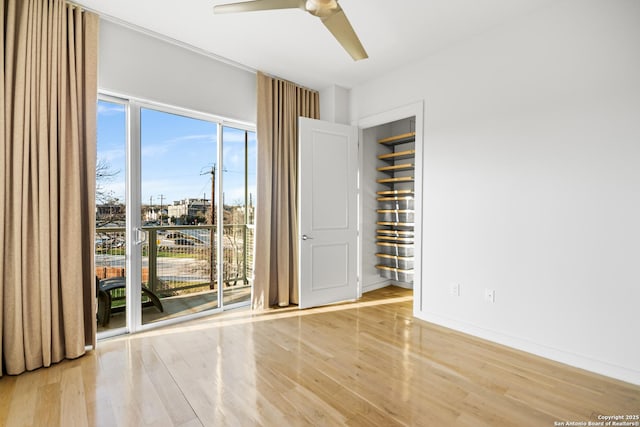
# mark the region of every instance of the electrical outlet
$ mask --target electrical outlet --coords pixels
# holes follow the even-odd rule
[[[495,290],[489,289],[485,289],[485,301],[491,303],[495,303]]]
[[[460,296],[460,284],[456,283],[452,283],[450,286],[450,294],[453,296]]]

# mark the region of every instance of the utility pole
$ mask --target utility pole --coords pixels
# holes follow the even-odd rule
[[[159,194],[160,202],[160,208],[159,212],[160,220],[160,226],[164,225],[163,224],[162,215],[163,201],[165,196],[162,193],[160,196]]]
[[[210,288],[213,289],[217,274],[216,268],[216,263],[215,250],[214,250],[217,246],[215,239],[215,226],[216,222],[215,207],[215,177],[216,167],[215,163],[211,169],[211,178],[212,182],[211,189],[211,224],[210,237],[211,253],[210,284],[211,282]]]
[[[150,196],[149,212],[150,212],[148,216],[148,220],[152,220],[153,218],[153,213],[154,215],[153,208],[153,196]]]
[[[211,170],[211,177],[212,181],[211,190],[211,225],[215,225],[216,223],[216,218],[214,206],[215,196],[215,180],[216,166],[215,163]]]
[[[211,175],[211,194],[210,217],[210,256],[210,289],[215,289],[216,275],[217,277],[216,268],[215,248],[217,247],[215,236],[215,226],[216,222],[215,207],[215,182],[216,164],[214,164],[209,171],[201,174],[210,173]]]

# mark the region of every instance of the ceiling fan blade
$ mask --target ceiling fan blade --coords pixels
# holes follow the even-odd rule
[[[256,0],[250,1],[218,5],[214,5],[214,14],[245,12],[278,9],[304,8],[304,0]]]
[[[337,11],[326,18],[322,18],[322,22],[355,61],[368,58],[368,55],[341,7],[339,5]]]

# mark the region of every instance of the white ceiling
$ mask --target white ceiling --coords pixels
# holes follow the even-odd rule
[[[261,70],[315,89],[322,89],[334,84],[348,88],[392,70],[417,61],[442,48],[487,30],[519,15],[528,13],[552,0],[398,0],[394,1],[370,0],[339,0],[342,6],[369,55],[369,59],[354,62],[318,19],[300,10],[281,10],[235,14],[213,15],[213,5],[233,2],[222,0],[78,0],[75,2],[101,14],[163,35],[256,70]]]

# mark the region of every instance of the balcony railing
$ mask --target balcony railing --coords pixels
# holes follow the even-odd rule
[[[217,228],[211,225],[197,226],[149,226],[141,228],[146,234],[146,240],[142,246],[142,284],[160,297],[180,296],[198,292],[218,289],[218,265]],[[230,224],[223,227],[222,280],[224,289],[250,286],[253,275],[253,252],[254,232],[253,225],[239,224]],[[125,229],[121,227],[97,227],[96,232],[96,274],[100,279],[125,275]]]

